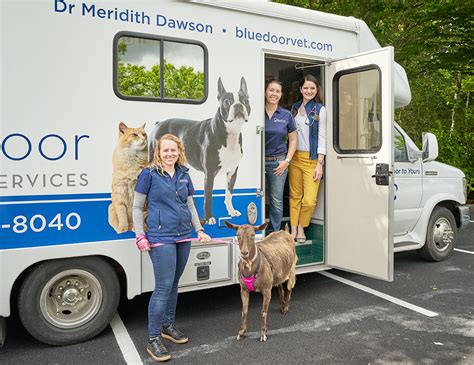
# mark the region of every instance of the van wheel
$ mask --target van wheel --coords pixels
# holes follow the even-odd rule
[[[426,241],[424,246],[418,251],[422,258],[428,261],[442,261],[447,259],[453,252],[457,230],[454,216],[447,208],[441,207],[436,207],[432,213],[428,224]]]
[[[20,287],[18,298],[18,308],[21,321],[28,332],[39,341],[52,345],[66,345],[85,341],[97,335],[109,324],[117,309],[120,297],[120,287],[116,273],[105,260],[95,257],[85,257],[48,261],[40,264],[29,273]]]

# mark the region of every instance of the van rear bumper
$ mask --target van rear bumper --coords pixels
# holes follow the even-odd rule
[[[467,226],[470,220],[470,211],[469,206],[465,205],[461,206],[458,206],[457,209],[459,210],[459,214],[460,220],[459,230],[461,230]]]

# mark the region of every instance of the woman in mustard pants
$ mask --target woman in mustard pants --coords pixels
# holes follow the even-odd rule
[[[289,168],[290,202],[290,220],[292,237],[298,242],[306,242],[304,228],[309,226],[312,215],[316,206],[319,185],[323,172],[323,168],[326,151],[326,109],[322,104],[320,83],[313,75],[306,75],[300,83],[300,91],[303,98],[292,106],[291,112],[294,118],[297,129],[297,147]]]

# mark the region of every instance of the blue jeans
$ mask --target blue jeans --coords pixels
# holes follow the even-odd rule
[[[149,253],[153,266],[155,281],[155,288],[150,299],[148,310],[148,333],[150,338],[156,337],[161,334],[162,325],[174,324],[175,320],[176,309],[178,293],[178,282],[185,268],[189,255],[191,246],[190,242],[179,243],[167,244],[157,247],[153,247]]]
[[[275,175],[274,170],[278,165],[280,161],[284,160],[286,156],[281,156],[280,160],[265,161],[265,175],[268,186],[268,190],[270,199],[270,224],[267,230],[267,233],[277,231],[281,229],[281,222],[283,214],[283,197],[285,184],[288,172],[287,168],[282,175],[278,176]]]

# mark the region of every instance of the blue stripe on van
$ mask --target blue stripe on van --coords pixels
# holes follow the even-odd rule
[[[11,202],[34,201],[67,200],[99,199],[111,199],[111,193],[88,193],[86,194],[74,194],[52,195],[36,195],[14,196],[0,196],[0,202]],[[253,188],[248,188],[246,189],[235,189],[233,195],[241,194],[252,194],[256,193],[257,189]],[[214,195],[220,195],[225,194],[225,189],[217,189],[212,191]],[[195,193],[197,195],[203,195],[205,190],[196,190]]]
[[[95,193],[93,194],[74,194],[52,195],[36,195],[14,196],[6,196],[0,197],[0,202],[28,201],[34,201],[57,200],[64,200],[87,199],[111,199],[111,193]]]
[[[109,194],[78,194],[76,195],[23,196],[13,204],[0,204],[0,250],[9,249],[48,246],[127,239],[133,239],[135,233],[131,232],[117,234],[108,222],[108,208],[111,200],[84,201],[84,199],[105,199]],[[262,198],[255,195],[256,189],[241,189],[247,192],[254,191],[254,195],[233,195],[233,202],[234,208],[241,212],[241,216],[232,218],[228,216],[224,202],[225,196],[213,196],[213,212],[217,221],[216,225],[204,225],[205,231],[214,238],[234,236],[236,232],[225,227],[224,220],[228,220],[236,224],[243,224],[248,223],[247,208],[252,201],[257,207],[257,222],[262,222],[261,205]],[[196,197],[195,201],[199,216],[203,217],[204,197]]]

